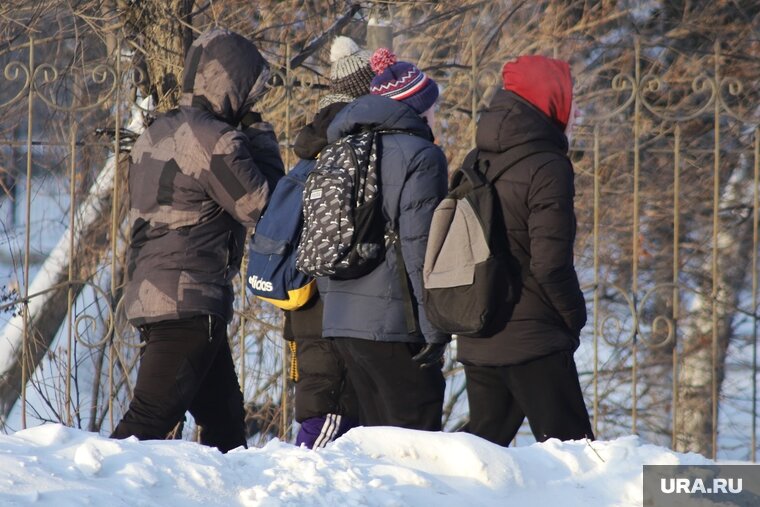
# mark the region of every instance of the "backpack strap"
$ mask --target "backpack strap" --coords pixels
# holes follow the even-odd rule
[[[415,335],[419,333],[417,322],[417,318],[412,299],[411,290],[405,264],[402,253],[400,237],[397,228],[393,228],[390,232],[391,243],[393,244],[397,259],[396,265],[398,278],[403,292],[405,318],[407,326],[407,333],[411,335]]]
[[[407,333],[410,335],[417,335],[419,331],[417,316],[412,298],[412,292],[408,277],[401,247],[400,235],[397,222],[385,216],[386,222],[389,226],[386,229],[390,242],[393,246],[396,256],[396,269],[398,278],[403,294],[403,300],[405,319],[407,327]],[[396,134],[415,135],[407,130],[395,129],[374,129],[376,135],[381,136],[385,134]],[[380,173],[378,163],[378,172],[380,177],[382,177]]]
[[[378,129],[370,129],[374,132],[379,135],[400,134],[411,136],[415,136],[417,135],[408,130],[398,129],[382,129],[376,128]]]
[[[462,177],[466,177],[470,182],[473,188],[477,188],[489,183],[483,172],[479,168],[479,162],[478,157],[480,153],[479,149],[475,148],[468,153],[459,171],[454,174],[450,187],[454,188],[460,184]]]

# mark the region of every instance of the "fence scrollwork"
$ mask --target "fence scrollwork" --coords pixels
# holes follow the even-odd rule
[[[93,84],[102,85],[108,83],[110,78],[110,85],[98,95],[98,99],[90,103],[69,105],[59,103],[54,96],[50,95],[51,91],[46,92],[46,88],[56,88],[51,85],[61,81],[59,70],[51,64],[44,63],[35,67],[31,80],[31,85],[37,97],[50,107],[56,110],[70,113],[87,111],[102,106],[113,96],[118,84],[118,77],[115,68],[105,64],[100,64],[92,68],[87,76]]]
[[[701,74],[693,78],[690,85],[691,95],[696,96],[709,93],[707,99],[697,106],[695,110],[689,112],[683,111],[679,111],[674,114],[670,113],[672,110],[672,105],[668,104],[664,107],[659,107],[651,102],[648,98],[648,94],[654,94],[663,91],[667,91],[670,87],[667,85],[662,77],[650,74],[646,74],[642,77],[638,88],[641,90],[640,97],[641,104],[656,118],[671,122],[687,121],[698,117],[704,114],[713,104],[717,94],[717,86],[713,78],[705,74]]]
[[[753,100],[747,100],[746,109],[755,111],[755,115],[740,114],[726,97],[726,91],[728,96],[740,99],[747,90],[742,80],[736,77],[726,77],[721,80],[718,96],[721,105],[726,114],[742,123],[753,124],[760,122],[760,111],[757,106],[757,97]],[[757,93],[755,88],[754,92]]]
[[[603,113],[599,113],[589,112],[584,115],[584,119],[589,122],[600,122],[611,119],[620,115],[626,111],[633,103],[638,92],[638,86],[634,77],[628,73],[620,72],[611,78],[609,90],[619,95],[629,91],[631,93],[625,97],[619,105]],[[583,110],[588,110],[582,96],[579,99],[579,105]]]
[[[629,313],[624,315],[617,313],[611,313],[601,316],[598,322],[597,333],[606,343],[614,347],[625,347],[632,343],[635,337],[638,324],[638,313],[636,309],[636,305],[632,296],[627,290],[616,284],[600,284],[595,287],[592,287],[599,297],[605,294],[605,289],[610,289],[621,297]],[[625,334],[626,321],[629,318],[633,320],[627,325],[631,328],[627,335]],[[615,340],[609,334],[626,337],[621,340]]]
[[[4,102],[0,102],[0,109],[11,105],[22,99],[30,84],[30,71],[27,65],[19,61],[10,61],[4,68],[3,74],[6,80],[11,81],[18,81],[22,72],[24,80],[18,92],[9,99]]]
[[[672,283],[662,283],[654,286],[646,292],[639,303],[637,311],[637,320],[639,324],[639,335],[643,344],[648,347],[653,349],[662,348],[675,343],[676,337],[675,333],[676,329],[675,322],[672,316],[668,316],[660,314],[653,317],[650,326],[650,333],[645,333],[641,328],[641,324],[644,320],[642,314],[646,307],[647,302],[658,292],[664,290],[668,290],[672,293],[675,290],[680,290],[680,287]],[[666,332],[661,339],[654,339],[662,325]]]

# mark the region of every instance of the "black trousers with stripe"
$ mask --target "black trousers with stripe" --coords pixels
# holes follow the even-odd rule
[[[295,339],[299,381],[295,385],[295,419],[300,423],[310,418],[324,416],[328,414],[336,414],[345,416],[358,421],[358,410],[356,398],[353,387],[349,381],[345,364],[335,345],[334,340],[319,338]]]
[[[128,409],[111,436],[116,439],[134,436],[141,440],[165,438],[189,410],[201,428],[200,439],[203,444],[216,447],[225,452],[236,447],[246,446],[243,399],[227,339],[226,322],[216,316],[201,315],[183,319],[158,322],[141,327],[141,338],[144,342],[134,394]]]

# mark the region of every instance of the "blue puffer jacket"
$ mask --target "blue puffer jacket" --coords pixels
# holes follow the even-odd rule
[[[396,266],[397,258],[396,250],[390,246],[384,262],[369,274],[357,279],[336,281],[325,278],[319,280],[319,289],[324,301],[323,337],[347,337],[390,342],[414,342],[445,343],[451,338],[435,330],[428,321],[422,305],[422,270],[429,229],[434,209],[447,193],[447,164],[444,154],[432,141],[432,133],[424,120],[405,104],[380,96],[367,95],[359,98],[344,108],[331,123],[327,134],[329,143],[363,128],[402,130],[406,133],[384,134],[381,139],[380,175],[382,183],[381,190],[385,215],[398,223],[403,259],[410,282],[412,300],[418,319],[418,328],[422,334],[409,335],[406,317],[404,293]]]

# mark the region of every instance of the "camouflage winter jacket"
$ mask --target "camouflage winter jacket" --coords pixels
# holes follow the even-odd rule
[[[233,299],[232,280],[240,268],[246,229],[255,225],[268,200],[270,189],[284,172],[276,139],[268,123],[256,123],[242,130],[235,128],[263,91],[268,75],[268,65],[250,41],[229,31],[216,29],[203,35],[192,44],[185,61],[183,92],[180,107],[157,118],[137,140],[132,150],[129,177],[131,236],[128,254],[127,284],[124,299],[127,318],[135,325],[202,314],[213,314],[231,320]]]

